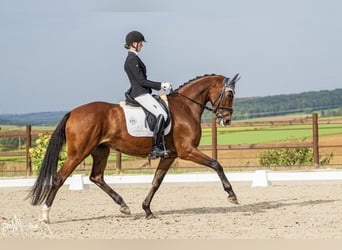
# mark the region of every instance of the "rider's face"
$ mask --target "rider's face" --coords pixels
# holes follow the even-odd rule
[[[143,46],[143,42],[142,41],[140,42],[133,42],[133,47],[137,50],[135,51],[140,52],[141,51]]]

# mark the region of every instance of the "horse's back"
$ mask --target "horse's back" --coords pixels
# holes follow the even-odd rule
[[[70,112],[70,116],[68,122],[68,127],[74,126],[78,129],[82,128],[84,129],[89,128],[93,128],[96,126],[102,125],[112,119],[114,113],[119,112],[120,106],[117,104],[105,102],[93,102],[86,104],[82,105],[74,109]]]
[[[97,101],[98,102],[93,102],[79,106],[80,107],[77,107],[70,112],[75,113],[82,113],[86,112],[87,113],[91,113],[96,112],[94,113],[102,112],[106,112],[111,109],[119,105],[117,104],[105,102]]]

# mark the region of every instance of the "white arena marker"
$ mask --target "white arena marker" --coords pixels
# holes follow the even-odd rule
[[[79,190],[88,189],[89,187],[89,185],[84,184],[83,180],[84,174],[75,174],[77,175],[72,175],[69,182],[69,190]]]
[[[267,176],[267,171],[265,170],[256,170],[256,171],[253,178],[252,187],[266,187],[270,185],[270,183]]]

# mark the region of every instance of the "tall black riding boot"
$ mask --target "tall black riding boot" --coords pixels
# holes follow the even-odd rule
[[[160,138],[165,135],[163,135],[164,131],[164,122],[165,124],[164,117],[161,115],[160,114],[157,118],[156,126],[155,126],[153,134],[152,146],[152,150],[150,156],[150,158],[154,159],[159,157],[164,156],[165,153],[168,153],[159,147],[160,143]]]

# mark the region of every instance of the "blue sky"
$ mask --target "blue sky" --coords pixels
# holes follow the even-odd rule
[[[147,41],[140,56],[147,66],[148,79],[159,81],[171,81],[176,87],[194,77],[208,73],[213,73],[231,76],[239,71],[242,77],[237,87],[237,97],[246,97],[296,93],[341,88],[342,70],[342,18],[340,14],[342,2],[337,0],[261,0],[257,1],[249,0],[213,0],[209,1],[179,0],[170,1],[162,0],[129,1],[119,0],[0,0],[0,114],[52,111],[67,111],[86,103],[94,101],[118,102],[124,98],[124,93],[129,86],[123,67],[127,51],[123,47],[125,36],[130,30],[140,30],[145,36]]]

